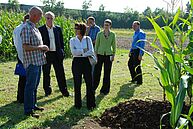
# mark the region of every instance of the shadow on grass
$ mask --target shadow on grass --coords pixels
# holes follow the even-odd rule
[[[68,79],[66,81],[67,85],[67,89],[70,90],[72,90],[74,85],[74,81],[73,78]],[[55,87],[58,87],[58,89],[57,89],[53,91],[59,93],[60,92],[59,87],[58,85]]]
[[[118,92],[116,97],[112,99],[114,102],[118,102],[119,100],[123,98],[124,99],[131,99],[129,98],[133,97],[134,93],[136,87],[141,86],[136,84],[131,83],[127,83],[127,84],[122,85],[120,88],[119,92]]]
[[[72,126],[75,125],[81,120],[88,116],[91,111],[86,108],[86,96],[85,96],[82,101],[82,105],[83,105],[81,109],[77,109],[73,106],[68,110],[66,111],[62,110],[59,115],[54,118],[50,120],[50,119],[45,121],[42,125],[45,127],[47,127],[49,125],[51,129],[71,129]]]
[[[98,106],[103,99],[104,99],[105,95],[100,94],[95,97],[96,103],[97,108]]]
[[[38,106],[43,106],[47,104],[51,103],[58,100],[64,96],[60,95],[54,98],[49,99],[42,102],[38,102]]]
[[[26,119],[27,119],[27,116],[24,115],[23,106],[23,104],[20,104],[16,102],[11,102],[13,103],[10,103],[4,106],[0,107],[0,120],[1,120],[0,124],[0,128],[4,128],[6,129],[10,128],[14,128],[16,124],[17,124]],[[2,120],[4,121],[6,122],[2,122]]]

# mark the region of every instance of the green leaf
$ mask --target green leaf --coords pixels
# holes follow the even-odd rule
[[[190,0],[191,8],[192,10],[193,8],[193,0]]]
[[[175,119],[174,117],[175,121],[176,123],[179,118],[180,117],[183,106],[184,99],[186,94],[186,88],[188,87],[188,83],[189,77],[188,75],[183,75],[180,80],[180,83],[178,93],[175,100],[175,106],[176,104],[175,108],[176,106],[175,111]]]
[[[173,45],[174,43],[174,35],[173,31],[169,26],[165,26],[164,29],[166,33],[166,34],[168,37],[168,38]]]
[[[175,61],[180,63],[184,63],[184,61],[180,56],[179,54],[175,54],[174,57],[175,55]]]
[[[190,67],[183,63],[183,65],[186,71],[193,75],[193,68]]]
[[[172,107],[176,106],[175,105],[175,101],[174,98],[175,100],[175,95],[173,90],[171,86],[164,86],[164,87],[166,91],[166,95],[169,102],[171,103]]]
[[[173,26],[173,29],[176,24],[180,15],[180,11],[181,13],[180,8],[178,8],[176,15],[175,14],[174,18],[172,22]]]
[[[192,114],[193,110],[193,106],[192,104],[189,110],[188,116],[190,117]]]
[[[170,40],[169,40],[167,35],[166,34],[161,28],[154,20],[155,19],[152,19],[148,18],[148,19],[152,24],[160,41],[160,43],[162,47],[166,53],[166,55],[169,61],[173,64],[174,64],[174,57],[172,51],[171,44]]]

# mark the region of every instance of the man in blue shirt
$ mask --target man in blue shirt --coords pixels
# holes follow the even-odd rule
[[[128,66],[130,71],[131,77],[132,78],[131,82],[138,84],[142,84],[143,80],[142,82],[142,72],[140,64],[141,64],[142,57],[144,53],[143,50],[142,50],[138,48],[143,48],[144,50],[145,42],[146,35],[143,30],[140,29],[140,22],[138,21],[134,21],[132,25],[132,29],[133,28],[135,32],[134,33],[132,44],[129,55],[130,59],[129,57]]]
[[[93,46],[95,46],[96,36],[97,38],[97,33],[100,32],[100,27],[95,24],[95,18],[93,17],[88,17],[87,22],[88,26],[87,30],[88,28],[87,32],[88,30],[88,35],[91,39],[93,44]]]

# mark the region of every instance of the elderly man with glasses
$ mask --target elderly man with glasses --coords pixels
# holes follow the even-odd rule
[[[49,11],[45,13],[46,23],[46,24],[38,28],[41,34],[43,42],[43,44],[47,45],[49,47],[49,51],[46,54],[46,56],[47,64],[43,65],[43,87],[45,92],[45,96],[47,96],[51,95],[52,89],[51,90],[50,79],[50,71],[52,63],[55,71],[56,77],[60,91],[64,97],[68,97],[69,95],[69,93],[67,89],[66,79],[65,76],[63,64],[64,54],[64,44],[62,30],[59,26],[55,26],[54,24],[54,20],[55,16],[54,13]]]

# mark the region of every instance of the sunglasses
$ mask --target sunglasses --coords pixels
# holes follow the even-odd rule
[[[47,17],[45,18],[48,20],[53,20],[53,18]]]

